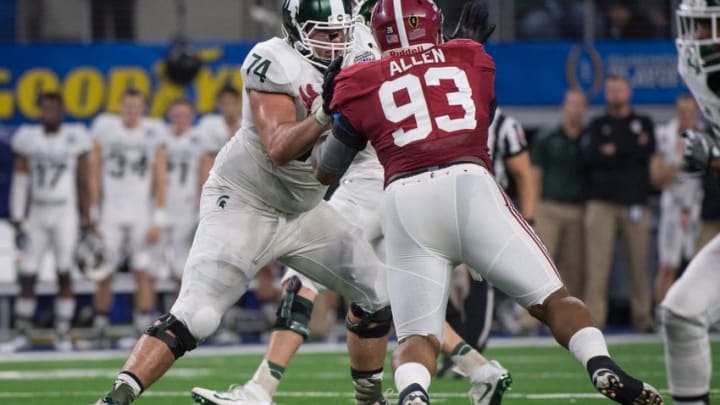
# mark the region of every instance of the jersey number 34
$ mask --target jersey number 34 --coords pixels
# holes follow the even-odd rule
[[[446,132],[451,132],[476,129],[477,125],[475,104],[472,97],[472,92],[466,72],[457,67],[437,67],[428,69],[424,75],[424,87],[421,78],[413,74],[408,74],[391,81],[385,82],[379,89],[380,102],[385,116],[390,122],[397,124],[411,117],[415,119],[416,127],[408,130],[400,128],[393,132],[394,143],[401,148],[410,143],[427,138],[432,132],[435,127]],[[432,121],[424,89],[427,87],[440,86],[442,80],[452,80],[459,91],[446,94],[448,105],[461,107],[464,111],[464,117],[452,119],[449,115],[438,116]],[[399,106],[394,95],[401,91],[407,92],[410,101]]]

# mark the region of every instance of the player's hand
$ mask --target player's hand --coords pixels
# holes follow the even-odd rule
[[[25,251],[27,247],[28,243],[28,236],[24,226],[22,222],[11,221],[11,224],[14,229],[14,236],[15,234],[14,240],[15,246],[18,251]]]
[[[691,130],[683,132],[684,148],[682,170],[689,173],[704,174],[708,169],[713,159],[720,159],[720,144],[718,140],[714,135],[699,131]]]
[[[153,225],[148,232],[146,239],[146,243],[150,245],[154,245],[158,243],[160,239],[161,235],[161,228],[157,225]]]
[[[332,122],[332,113],[330,109],[330,105],[334,96],[335,78],[342,68],[343,62],[343,57],[341,56],[331,62],[325,73],[322,88],[322,105],[315,113],[315,118],[318,124],[322,126],[329,126]]]
[[[488,40],[496,28],[496,25],[488,22],[489,13],[488,9],[487,0],[473,0],[465,3],[462,10],[458,24],[453,32],[448,38],[455,39],[461,38],[470,39],[483,44]]]

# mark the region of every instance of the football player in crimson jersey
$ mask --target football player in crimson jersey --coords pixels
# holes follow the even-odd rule
[[[322,183],[332,183],[342,174],[353,157],[371,141],[385,170],[385,188],[381,222],[387,245],[387,280],[394,322],[400,343],[392,358],[400,405],[429,404],[428,389],[443,335],[443,322],[447,303],[450,269],[461,262],[467,263],[476,273],[519,301],[536,317],[548,325],[559,343],[568,349],[587,368],[594,386],[605,396],[623,404],[662,404],[662,397],[653,387],[628,375],[610,358],[603,335],[593,324],[590,314],[582,302],[567,293],[547,252],[532,230],[501,190],[488,169],[491,165],[487,147],[487,132],[495,107],[494,82],[495,64],[481,44],[468,40],[454,40],[441,44],[441,14],[432,0],[380,0],[372,13],[371,23],[377,42],[384,56],[380,60],[352,66],[336,75],[329,69],[323,89],[326,110],[335,112],[334,132],[315,149],[316,175]]]

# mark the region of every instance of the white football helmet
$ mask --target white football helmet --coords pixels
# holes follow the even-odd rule
[[[720,127],[720,0],[683,0],[677,9],[678,29],[678,35],[676,42],[678,53],[678,71],[697,101],[704,115],[710,120],[714,127]]]
[[[113,270],[106,261],[104,255],[104,245],[102,240],[99,235],[94,232],[89,231],[85,231],[78,242],[75,253],[75,258],[79,269],[89,280],[97,282],[104,280],[111,274]]]

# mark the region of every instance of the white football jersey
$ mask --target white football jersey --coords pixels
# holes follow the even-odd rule
[[[211,152],[214,154],[218,153],[222,148],[234,135],[226,123],[224,117],[218,114],[207,114],[202,117],[198,123],[197,127],[200,132],[202,132],[208,141],[207,145],[212,148]]]
[[[153,170],[157,149],[165,144],[168,138],[167,129],[161,121],[149,119],[143,119],[138,127],[130,129],[124,126],[119,116],[114,116],[105,114],[98,117],[93,124],[92,129],[93,136],[102,148],[102,199],[101,208],[103,215],[111,215],[119,222],[133,222],[139,213],[147,214],[153,206],[152,193]]]
[[[247,95],[250,90],[286,94],[293,98],[295,104],[297,121],[301,121],[309,116],[313,100],[320,94],[323,74],[299,54],[286,40],[277,37],[257,44],[249,53],[241,69],[245,88],[243,95],[243,115],[241,129],[223,148],[216,158],[212,171],[216,175],[236,186],[249,196],[273,208],[286,213],[295,214],[310,210],[322,200],[327,188],[318,182],[314,175],[308,154],[280,167],[274,165],[268,156],[257,132]]]
[[[353,27],[353,42],[349,52],[344,59],[344,67],[357,63],[379,59],[381,55],[379,49],[376,45],[370,28],[361,23],[355,23]],[[358,153],[343,178],[343,180],[362,178],[377,179],[382,182],[384,181],[384,170],[377,157],[376,150],[368,143],[367,147]]]
[[[207,138],[205,134],[194,128],[180,135],[171,134],[166,143],[168,166],[167,172],[166,209],[169,218],[186,218],[190,220],[196,216],[200,190],[200,181],[199,177],[200,161],[203,155],[214,150],[214,146]]]
[[[677,178],[674,183],[664,188],[662,192],[661,201],[664,206],[673,205],[679,206],[685,210],[689,210],[694,207],[698,207],[702,203],[703,193],[702,179],[696,176],[689,176],[679,171]],[[656,134],[656,148],[666,163],[671,165],[680,166],[683,160],[682,138],[679,132],[677,119],[673,119],[665,125],[657,127]]]
[[[91,150],[91,139],[87,128],[81,124],[62,124],[56,134],[47,135],[41,125],[24,125],[19,128],[12,141],[12,148],[14,152],[25,157],[29,164],[31,180],[31,191],[30,196],[31,215],[34,210],[46,208],[66,208],[77,213],[77,184],[76,173],[78,156]]]
[[[510,179],[506,169],[505,159],[515,156],[529,149],[528,144],[522,125],[515,118],[506,115],[498,108],[488,130],[488,146],[493,163],[494,174],[497,181],[504,189],[508,188],[510,183]]]

